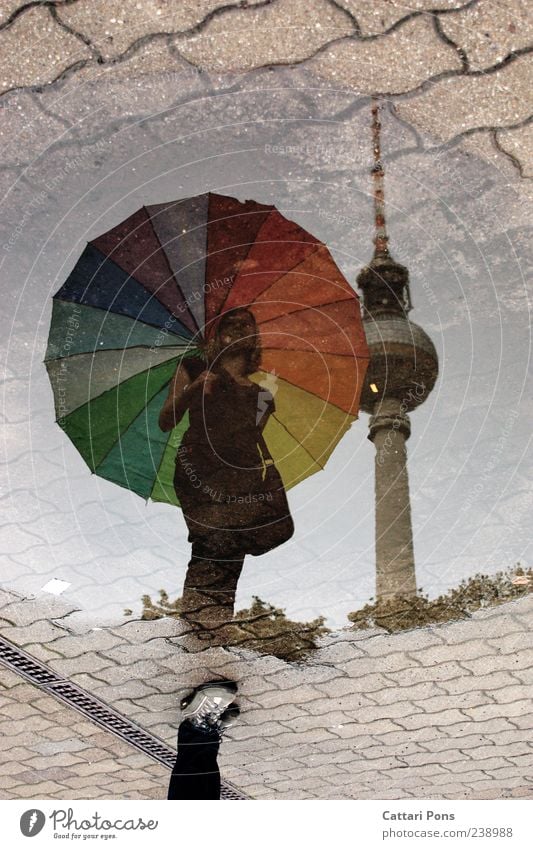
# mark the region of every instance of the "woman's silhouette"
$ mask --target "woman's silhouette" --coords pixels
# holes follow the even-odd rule
[[[159,419],[161,430],[172,430],[188,410],[189,425],[177,453],[174,486],[186,519],[193,551],[185,579],[181,605],[181,616],[195,626],[212,631],[232,619],[237,584],[246,554],[260,555],[292,537],[294,529],[282,481],[267,448],[262,431],[275,406],[272,393],[248,379],[260,367],[261,353],[258,329],[253,314],[245,308],[238,308],[224,314],[219,320],[213,337],[204,350],[205,360],[195,357],[184,358],[178,365]]]

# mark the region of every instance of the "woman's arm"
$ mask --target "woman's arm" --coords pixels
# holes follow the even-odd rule
[[[172,430],[180,421],[190,405],[193,396],[198,389],[202,388],[206,393],[210,392],[213,381],[217,377],[212,372],[204,371],[194,381],[190,382],[190,377],[183,364],[179,363],[170,385],[168,396],[161,410],[159,417],[159,426],[161,430],[166,432]]]
[[[159,419],[159,426],[162,431],[169,431],[176,426],[183,416],[188,406],[186,395],[190,379],[188,374],[182,363],[179,363],[175,373],[170,384],[168,396],[160,412]]]

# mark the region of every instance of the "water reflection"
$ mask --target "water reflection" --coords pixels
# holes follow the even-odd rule
[[[319,638],[331,632],[325,625],[325,617],[321,616],[307,622],[290,619],[284,610],[255,596],[250,607],[238,610],[232,619],[228,619],[219,624],[211,621],[206,617],[201,628],[195,623],[183,633],[197,638],[197,642],[188,641],[188,648],[200,649],[213,645],[235,646],[274,656],[287,661],[296,661],[304,659],[319,647]],[[166,590],[160,590],[158,599],[154,600],[148,595],[143,596],[141,620],[150,621],[168,617],[180,619],[190,625],[189,611],[182,615],[182,597],[171,601]],[[129,616],[133,611],[128,610],[124,613]]]
[[[272,394],[249,379],[261,366],[261,351],[258,328],[253,313],[245,309],[237,309],[223,315],[216,327],[203,359],[190,357],[179,362],[159,418],[160,429],[167,431],[177,426],[187,412],[189,424],[177,452],[174,485],[189,531],[188,541],[192,544],[192,556],[188,566],[180,607],[180,616],[200,629],[220,628],[232,619],[237,585],[246,554],[262,554],[279,546],[293,535],[294,529],[282,481],[263,436],[263,430],[275,408]]]

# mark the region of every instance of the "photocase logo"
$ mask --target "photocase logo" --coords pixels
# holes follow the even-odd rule
[[[40,833],[40,832],[44,826],[46,819],[45,815],[40,809],[30,809],[23,813],[20,819],[20,829],[23,835],[27,837],[33,837]]]

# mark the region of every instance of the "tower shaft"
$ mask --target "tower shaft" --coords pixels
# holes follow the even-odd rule
[[[416,583],[407,462],[406,441],[410,434],[410,419],[402,410],[400,400],[388,399],[376,405],[376,411],[369,421],[369,437],[375,445],[375,501],[376,597],[378,601],[387,601],[397,595],[410,597],[416,595]]]

